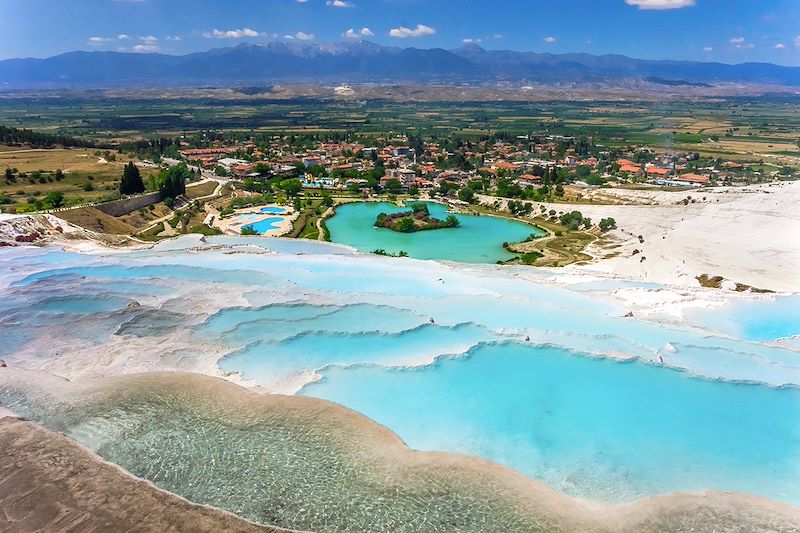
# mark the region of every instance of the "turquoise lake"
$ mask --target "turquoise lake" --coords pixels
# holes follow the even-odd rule
[[[390,253],[407,252],[410,257],[421,259],[451,260],[469,263],[493,263],[517,257],[503,248],[502,244],[522,241],[532,234],[543,234],[540,230],[528,224],[495,217],[466,215],[456,215],[460,222],[460,227],[437,230],[424,231],[407,234],[373,226],[378,214],[409,211],[410,207],[402,208],[390,203],[360,202],[337,207],[335,216],[327,221],[332,241],[352,246],[363,252],[371,252],[377,249],[383,249]],[[446,206],[436,203],[428,203],[431,217],[443,219],[449,215]]]

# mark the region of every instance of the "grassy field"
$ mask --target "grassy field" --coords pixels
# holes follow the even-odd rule
[[[15,180],[0,178],[0,197],[5,197],[11,200],[10,206],[18,207],[30,204],[29,199],[40,199],[52,192],[63,192],[65,205],[74,205],[93,202],[113,196],[117,192],[123,166],[131,159],[121,154],[107,154],[87,149],[19,149],[5,146],[0,152],[0,177],[8,167],[17,171]],[[156,171],[151,169],[142,169],[142,174],[145,179]],[[60,169],[63,173],[63,180],[56,179],[56,173]],[[18,173],[25,173],[24,177]]]
[[[193,199],[208,196],[214,193],[218,185],[217,182],[211,181],[206,182],[195,185],[187,187],[186,191],[186,195],[189,199]]]

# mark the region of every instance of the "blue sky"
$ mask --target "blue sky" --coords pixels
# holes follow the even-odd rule
[[[264,42],[281,39],[314,42],[334,42],[349,38],[402,46],[455,48],[472,41],[485,48],[561,52],[617,53],[642,58],[708,60],[727,62],[763,61],[800,66],[800,0],[303,0],[0,0],[0,58],[21,57],[45,57],[72,50],[117,50],[181,54],[245,42]]]

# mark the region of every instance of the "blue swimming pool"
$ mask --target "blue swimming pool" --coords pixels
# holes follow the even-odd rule
[[[243,226],[242,229],[250,228],[260,234],[264,234],[274,229],[278,229],[280,224],[284,219],[281,217],[271,217]]]

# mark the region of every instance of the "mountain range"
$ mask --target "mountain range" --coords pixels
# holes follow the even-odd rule
[[[0,60],[0,88],[51,87],[107,87],[229,85],[242,82],[336,81],[341,82],[471,82],[504,81],[525,83],[610,82],[631,79],[642,79],[672,85],[718,83],[766,83],[800,87],[800,68],[761,63],[725,64],[721,63],[635,59],[620,55],[594,55],[583,53],[557,54],[503,50],[486,50],[473,44],[452,50],[388,47],[365,41],[348,41],[334,44],[315,44],[295,42],[274,42],[266,44],[247,44],[178,56],[155,53],[95,52],[75,51],[43,59],[29,58]]]

